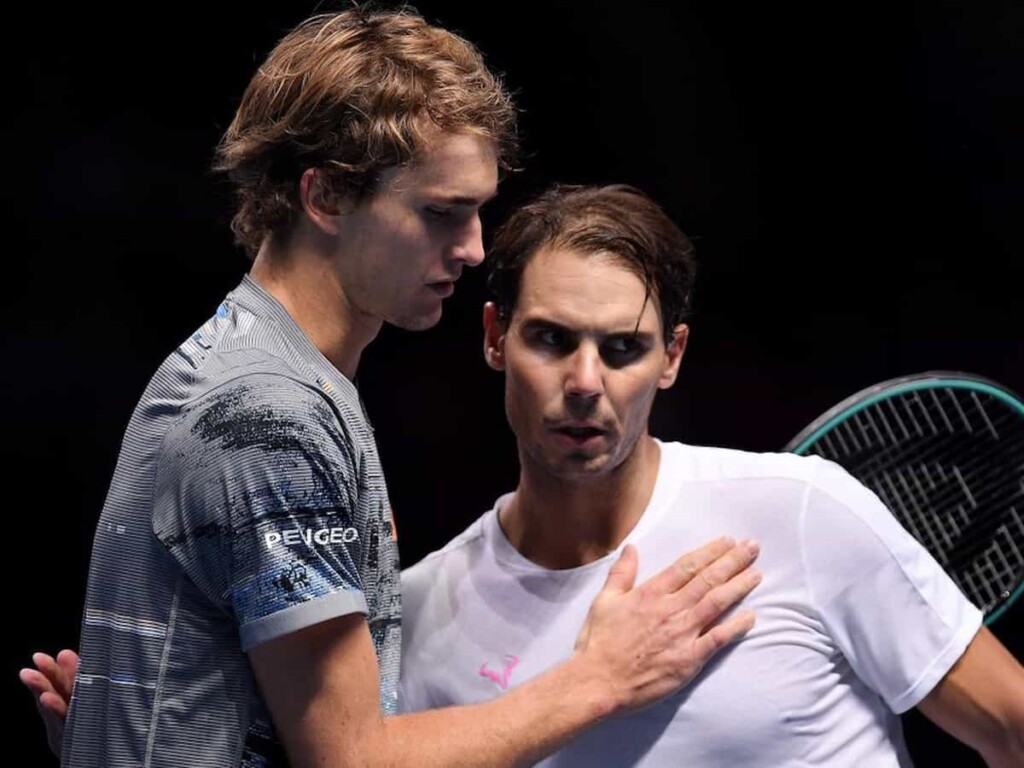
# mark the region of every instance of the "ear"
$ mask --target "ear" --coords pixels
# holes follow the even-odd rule
[[[657,384],[660,389],[668,389],[675,383],[683,356],[685,351],[688,338],[689,329],[686,324],[681,324],[674,327],[672,337],[667,346],[665,356],[665,366]]]
[[[307,168],[302,174],[299,184],[299,197],[302,210],[311,222],[319,229],[330,235],[337,235],[340,231],[340,208],[338,198],[331,190],[324,171],[318,168]]]
[[[508,325],[500,319],[497,306],[492,302],[487,302],[484,307],[483,314],[484,340],[484,356],[488,366],[495,370],[501,371],[505,370],[504,344]]]

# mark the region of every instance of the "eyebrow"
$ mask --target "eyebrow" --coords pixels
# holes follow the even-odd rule
[[[575,335],[580,335],[580,331],[551,320],[540,318],[529,318],[524,320],[521,327],[524,332],[529,332],[543,330],[556,330]],[[634,325],[630,324],[627,329],[604,332],[600,332],[603,337],[627,337],[645,340],[653,339],[656,334],[649,331],[637,330]]]
[[[446,195],[443,193],[439,193],[431,195],[436,200],[449,204],[455,205],[474,206],[481,206],[493,200],[497,195],[497,190],[482,199],[477,197],[462,195]]]

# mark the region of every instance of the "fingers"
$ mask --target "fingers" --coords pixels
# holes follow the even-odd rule
[[[731,537],[720,537],[705,544],[698,549],[684,555],[645,582],[645,586],[655,592],[665,594],[677,591],[689,583],[709,566],[739,546]]]
[[[706,591],[689,610],[690,619],[697,627],[708,627],[724,613],[744,598],[760,583],[762,578],[760,572],[753,568],[748,568],[730,578],[722,584]],[[684,594],[686,587],[677,594],[681,611],[685,609],[692,597]],[[702,589],[705,585],[703,579],[695,579],[694,582],[700,581]]]
[[[79,662],[79,657],[77,653],[69,649],[65,649],[60,651],[56,658],[57,665],[63,670],[63,677],[64,687],[62,692],[67,700],[70,698],[77,673]]]
[[[34,696],[37,704],[44,714],[49,713],[61,718],[66,716],[78,665],[79,657],[74,651],[66,649],[57,654],[56,659],[47,654],[39,652],[33,654],[32,660],[36,668],[25,668],[19,671],[19,679]]]
[[[32,662],[40,672],[52,681],[61,673],[60,668],[55,659],[46,653],[38,652],[32,654]]]
[[[19,677],[21,681],[32,694],[37,699],[47,692],[53,693],[53,687],[48,678],[36,669],[24,668],[19,671]]]
[[[59,653],[56,659],[44,653],[35,653],[31,658],[37,669],[25,668],[19,671],[19,679],[33,695],[35,703],[45,728],[48,746],[53,754],[59,758],[61,754],[64,721],[67,716],[72,687],[77,673],[79,657],[73,651],[65,650]]]
[[[721,537],[707,543],[695,551],[685,554],[660,572],[649,579],[644,584],[658,593],[669,593],[677,590],[693,579],[696,574],[726,553],[734,544],[733,539],[726,537]]]
[[[755,623],[752,611],[742,611],[722,617],[760,583],[761,575],[751,566],[760,551],[755,542],[719,538],[690,553],[635,588],[629,586],[635,582],[639,555],[628,546],[610,571],[605,587],[593,603],[576,646],[584,670],[597,670],[596,678],[608,687],[610,699],[619,709],[630,709],[650,703],[688,683],[717,651],[748,633]]]
[[[59,652],[56,658],[57,663],[66,669],[70,669],[72,672],[76,672],[79,660],[78,654],[74,651],[70,649],[64,649]]]
[[[66,698],[54,689],[49,678],[37,670],[24,667],[19,673],[20,680],[33,695],[37,707],[49,732],[53,724],[50,718],[56,718],[61,721],[67,716],[68,702]]]
[[[65,698],[69,698],[74,681],[74,676],[76,672],[78,657],[73,651],[66,650],[57,655],[61,662],[45,653],[38,652],[32,655],[32,660],[37,668],[48,680],[57,694]]]
[[[726,584],[749,568],[757,558],[760,550],[758,544],[750,539],[737,543],[697,572],[690,580],[679,588],[677,592],[680,602],[680,607],[695,606],[711,592]],[[720,592],[715,596],[717,602],[722,599],[730,601],[719,612],[735,602],[731,596],[737,587],[747,583],[741,579],[740,584],[733,584],[733,588],[724,593]],[[757,584],[747,586],[745,594]]]
[[[628,591],[634,587],[638,565],[638,556],[634,545],[627,544],[623,549],[618,560],[614,564],[609,571],[603,591],[620,594]]]
[[[68,701],[58,694],[51,691],[40,695],[37,702],[44,715],[49,714],[63,721],[66,717],[68,712]]]
[[[733,643],[752,629],[755,622],[755,617],[753,611],[744,611],[712,627],[695,641],[694,650],[698,665],[702,667],[712,656],[728,644]]]

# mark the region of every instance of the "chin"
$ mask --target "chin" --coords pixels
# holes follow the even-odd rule
[[[442,311],[439,305],[437,308],[425,313],[416,315],[406,315],[401,317],[397,317],[388,321],[392,325],[404,330],[413,331],[423,331],[432,328],[438,324],[442,316]]]
[[[560,457],[557,461],[548,462],[548,470],[552,475],[569,480],[575,479],[580,480],[599,476],[609,473],[614,468],[611,456],[606,453],[592,455],[580,453]]]

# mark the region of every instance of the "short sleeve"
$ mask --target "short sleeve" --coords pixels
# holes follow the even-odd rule
[[[802,557],[811,596],[830,635],[860,678],[873,688],[895,713],[903,713],[924,698],[958,660],[981,626],[982,616],[923,546],[917,543],[876,495],[835,463],[816,459],[820,463],[806,496],[800,522]]]
[[[169,432],[161,448],[155,487],[153,526],[155,534],[186,574],[217,608],[234,615],[243,649],[334,616],[367,611],[361,576],[366,534],[353,517],[358,493],[358,462],[340,416],[324,395],[301,383],[277,374],[244,375],[195,402]]]

